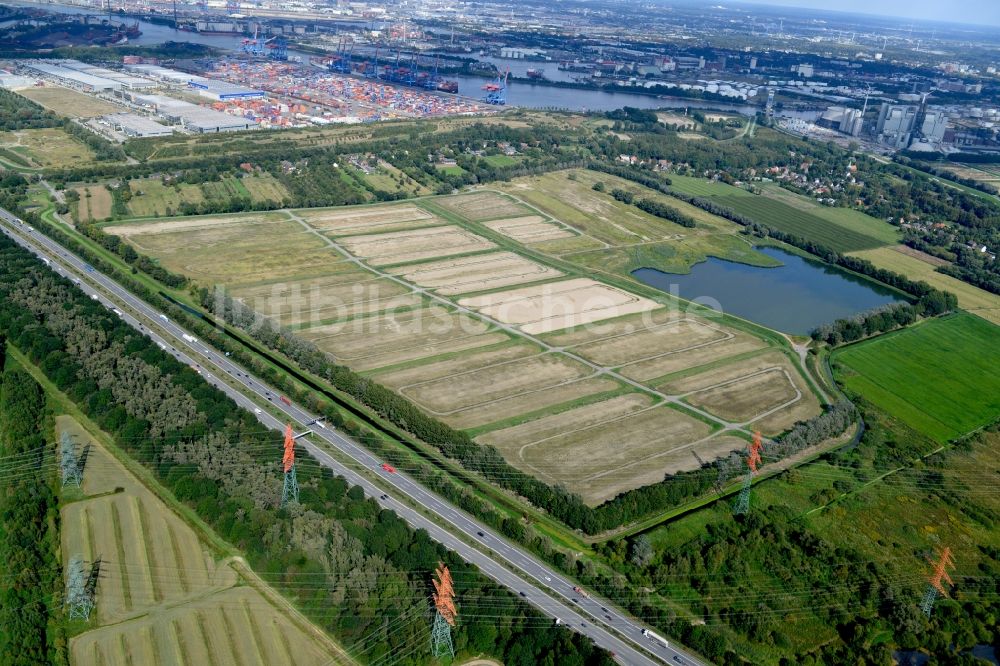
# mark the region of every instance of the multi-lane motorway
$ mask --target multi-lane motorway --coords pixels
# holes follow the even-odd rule
[[[231,397],[240,407],[250,410],[267,426],[282,431],[287,420],[314,433],[297,441],[318,461],[357,486],[381,505],[395,512],[414,528],[426,530],[432,538],[476,566],[491,579],[508,588],[557,622],[591,638],[596,644],[614,653],[620,663],[642,665],[662,663],[696,666],[703,662],[667,643],[647,635],[648,628],[596,595],[581,595],[573,590],[576,584],[522,548],[514,544],[399,471],[388,471],[382,467],[382,461],[351,439],[330,428],[315,423],[317,417],[293,403],[287,404],[278,399],[278,393],[221,353],[197,340],[185,329],[50,238],[26,226],[6,210],[0,209],[1,229],[21,245],[48,262],[50,268],[74,280],[82,290],[116,311],[122,319],[155,341],[182,362],[199,367],[204,378]],[[311,437],[321,440],[326,446],[315,443]],[[329,446],[338,453],[332,456]]]

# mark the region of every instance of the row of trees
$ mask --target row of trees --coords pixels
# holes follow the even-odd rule
[[[645,212],[688,228],[694,228],[698,223],[692,218],[682,213],[672,206],[652,199],[642,198],[637,199],[631,191],[616,188],[611,191],[612,197],[623,203],[634,205]],[[594,184],[593,189],[604,192],[605,187],[603,182],[599,181]]]
[[[463,654],[486,653],[511,664],[570,663],[610,666],[610,657],[577,634],[545,626],[544,618],[507,591],[492,584],[469,565],[370,499],[298,450],[302,504],[281,510],[280,435],[262,430],[255,418],[218,390],[59,277],[5,237],[0,237],[0,329],[99,425],[222,536],[244,551],[253,568],[274,572],[273,583],[349,649],[361,650],[372,661],[391,656],[408,665],[428,662],[427,628],[430,621],[430,574],[440,560],[451,566],[461,613],[455,632],[456,648]]]
[[[60,602],[62,590],[60,570],[56,554],[59,547],[59,504],[53,489],[54,450],[45,440],[46,425],[45,394],[30,375],[20,370],[7,370],[0,380],[0,457],[6,461],[16,460],[17,464],[7,463],[0,501],[0,662],[12,664],[67,664],[66,637],[58,623],[61,619]],[[5,342],[0,336],[0,369],[3,368]]]

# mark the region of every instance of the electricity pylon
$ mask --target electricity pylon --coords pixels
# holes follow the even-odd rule
[[[282,494],[281,507],[285,507],[290,503],[299,503],[299,487],[297,481],[295,466],[294,437],[291,423],[286,425],[283,460],[284,482]]]
[[[64,431],[61,436],[60,449],[61,458],[60,461],[63,487],[72,485],[78,487],[81,485],[82,468],[80,460],[77,455],[72,438],[68,431]]]
[[[763,447],[760,431],[755,431],[753,442],[749,449],[749,454],[747,459],[748,469],[741,491],[733,506],[733,511],[734,515],[741,515],[746,514],[749,508],[750,493],[753,476],[757,472],[757,468],[761,461],[760,451]]]
[[[84,573],[84,565],[81,557],[77,555],[72,557],[69,563],[67,577],[65,603],[68,608],[68,614],[70,619],[88,620],[94,605],[93,595],[88,592],[88,580]]]
[[[432,629],[431,640],[432,653],[436,659],[447,655],[454,658],[454,648],[451,635],[451,627],[455,625],[457,611],[454,605],[454,593],[450,571],[440,561],[435,572],[435,577],[432,581],[436,591],[432,596],[434,601],[436,610]]]
[[[950,585],[954,584],[946,570],[948,568],[954,568],[951,552],[949,547],[945,547],[941,552],[940,556],[932,574],[929,579],[929,584],[920,607],[929,618],[932,613],[933,608],[938,596],[948,596],[947,592],[942,583],[942,579]]]

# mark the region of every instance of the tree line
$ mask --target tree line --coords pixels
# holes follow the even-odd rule
[[[45,393],[35,380],[24,371],[7,369],[0,378],[0,459],[19,461],[16,465],[7,464],[3,491],[0,495],[0,641],[0,664],[68,664],[67,641],[61,622],[62,577],[57,554],[60,547],[59,531],[60,513],[52,470],[57,462],[54,445],[46,442],[45,434],[50,431],[51,421],[47,418]],[[0,335],[0,371],[4,365],[5,341]]]
[[[430,574],[440,560],[451,566],[461,617],[453,633],[459,654],[487,654],[513,664],[572,663],[611,666],[610,656],[576,633],[547,627],[543,617],[504,588],[496,586],[461,559],[406,523],[312,460],[304,450],[297,451],[301,504],[281,509],[280,435],[263,431],[255,418],[183,365],[9,240],[3,236],[0,240],[0,329],[76,404],[224,538],[244,551],[253,568],[273,572],[276,587],[350,650],[363,647],[366,661],[408,653],[401,663],[418,664],[429,660],[427,630],[430,620]]]

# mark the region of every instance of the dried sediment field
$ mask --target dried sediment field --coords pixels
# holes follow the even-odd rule
[[[731,336],[677,353],[667,353],[624,365],[618,369],[622,375],[638,381],[650,383],[671,374],[715,362],[721,359],[766,348],[768,345],[765,341],[738,330],[731,329]]]
[[[439,306],[430,306],[415,310],[358,318],[343,323],[311,327],[301,332],[301,336],[316,343],[319,348],[332,354],[339,361],[356,370],[368,370],[439,355],[493,345],[508,340],[509,336],[501,331],[491,331],[488,324],[464,315],[451,312]]]
[[[523,216],[525,217],[512,218],[489,221],[482,224],[487,227],[516,241],[525,244],[531,244],[576,236],[572,232],[540,216]]]
[[[519,284],[562,277],[564,273],[511,252],[497,252],[406,266],[394,272],[404,279],[419,286],[431,288],[444,295],[452,295],[489,290]]]
[[[547,417],[544,423],[529,423],[481,436],[479,440],[496,445],[511,463],[552,483],[560,483],[582,496],[588,504],[595,505],[623,491],[662,479],[665,474],[697,467],[688,463],[692,451],[704,451],[706,460],[719,456],[708,443],[713,428],[702,421],[662,403],[648,407],[640,399],[624,396]]]
[[[314,326],[387,310],[400,310],[417,307],[422,303],[421,297],[405,286],[391,280],[377,277],[365,271],[358,270],[333,276],[297,281],[271,283],[233,290],[232,294],[260,313],[286,326]]]
[[[405,386],[459,374],[516,359],[539,354],[543,350],[535,344],[520,342],[500,346],[496,348],[466,352],[450,358],[378,372],[373,377],[380,383],[391,388],[398,389]]]
[[[503,361],[478,369],[467,371],[436,379],[401,387],[399,392],[433,414],[441,416],[472,407],[491,403],[497,400],[516,395],[539,392],[592,375],[594,371],[585,365],[559,354],[545,353],[525,358]]]
[[[639,312],[648,311],[661,307],[658,303],[614,287],[586,278],[577,278],[568,280],[461,299],[460,304],[477,310],[485,315],[507,324],[515,325],[528,334],[539,334]]]
[[[441,220],[431,213],[413,204],[398,204],[394,205],[381,205],[345,208],[319,209],[301,209],[293,212],[303,219],[311,226],[322,231],[326,231],[335,236],[384,232],[418,228],[442,224]]]
[[[123,237],[140,252],[159,260],[164,267],[173,272],[185,275],[205,285],[242,283],[279,278],[295,279],[321,273],[344,259],[325,244],[323,239],[303,229],[301,225],[280,216],[249,215],[220,218],[180,218],[169,221],[107,226],[104,231]]]
[[[767,435],[774,435],[788,429],[797,422],[817,415],[821,408],[818,400],[795,367],[782,352],[768,351],[748,358],[743,358],[699,372],[683,372],[656,387],[660,390],[673,395],[683,395],[685,401],[729,421],[746,424],[750,428],[758,428]]]
[[[660,323],[648,321],[633,333],[614,333],[570,348],[574,353],[607,367],[614,367],[671,354],[683,354],[735,337],[733,332],[704,321],[684,317]]]
[[[365,260],[372,265],[380,266],[410,262],[492,249],[496,247],[493,243],[482,237],[453,225],[446,225],[421,229],[344,237],[337,241],[352,254]]]
[[[461,216],[468,220],[477,222],[481,221],[512,217],[523,216],[532,212],[530,209],[505,196],[492,192],[478,192],[444,197],[433,199],[436,204]]]

